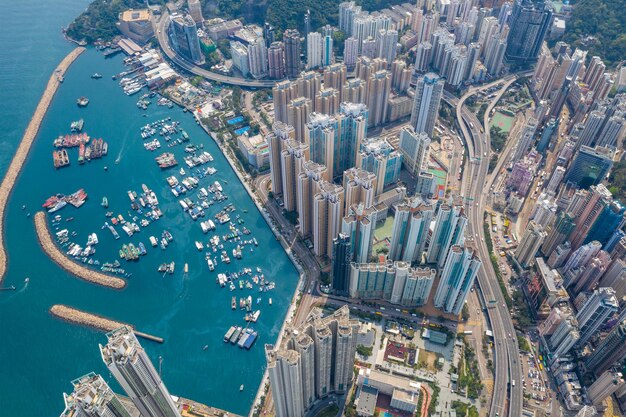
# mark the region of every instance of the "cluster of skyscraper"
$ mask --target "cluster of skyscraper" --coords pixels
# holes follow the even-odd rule
[[[323,318],[321,309],[315,308],[310,312],[304,323],[297,327],[288,326],[285,330],[280,346],[266,345],[265,347],[271,391],[277,417],[301,417],[317,400],[325,398],[332,394],[343,394],[347,392],[354,375],[353,371],[359,325],[358,321],[350,320],[348,307],[344,306],[330,315]]]
[[[525,280],[524,291],[535,318],[543,321],[540,327],[541,340],[549,354],[549,365],[568,409],[579,410],[585,403],[574,370],[579,362],[585,370],[600,377],[597,382],[600,386],[605,377],[615,378],[615,367],[621,368],[626,358],[626,350],[616,347],[626,340],[623,336],[626,317],[626,242],[624,230],[626,208],[616,199],[604,184],[612,167],[626,129],[626,94],[608,95],[614,84],[614,75],[606,71],[606,67],[599,57],[587,58],[587,51],[573,50],[560,41],[552,50],[519,39],[516,33],[514,40],[523,46],[514,56],[539,53],[538,61],[529,84],[531,93],[537,104],[532,115],[520,132],[508,162],[511,167],[502,190],[494,194],[494,205],[525,218],[524,204],[529,197],[536,199],[518,245],[512,254]],[[522,9],[517,19],[537,28],[543,28],[542,14],[536,8]],[[590,387],[586,396],[594,406],[599,406],[604,398]],[[560,117],[567,106],[568,119]],[[620,374],[618,386],[624,385]],[[515,9],[509,20],[514,20]],[[511,32],[507,42],[512,43]]]
[[[178,408],[146,353],[129,327],[123,327],[106,334],[109,342],[104,346],[100,345],[102,359],[113,376],[129,397],[131,402],[122,402],[110,388],[101,376],[91,373],[72,381],[74,389],[70,395],[64,394],[66,408],[60,417],[180,417],[181,415]]]

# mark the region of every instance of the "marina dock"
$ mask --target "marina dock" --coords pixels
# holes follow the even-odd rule
[[[116,289],[121,289],[125,287],[126,283],[123,279],[92,270],[74,261],[66,256],[56,245],[50,233],[47,222],[45,212],[41,211],[35,214],[34,218],[35,226],[39,242],[43,250],[54,262],[73,275],[86,281],[100,285]]]
[[[39,130],[40,126],[56,92],[67,70],[75,60],[81,54],[86,50],[82,47],[78,47],[73,50],[63,59],[50,78],[28,126],[9,166],[5,176],[0,186],[0,286],[2,282],[7,268],[7,260],[6,251],[4,245],[4,231],[5,209],[12,190]]]
[[[132,328],[135,335],[142,338],[159,343],[164,343],[164,339],[160,337],[137,331],[133,325],[113,320],[91,313],[80,310],[68,306],[56,304],[52,306],[49,311],[54,316],[63,320],[76,324],[90,327],[105,331],[111,331],[124,326],[128,326]]]

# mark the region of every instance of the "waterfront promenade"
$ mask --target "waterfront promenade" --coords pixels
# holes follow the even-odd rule
[[[6,206],[16,181],[20,173],[39,130],[40,126],[56,92],[67,70],[76,59],[81,54],[86,50],[82,47],[78,47],[69,53],[60,63],[51,76],[20,143],[2,182],[0,185],[0,284],[1,286],[7,269],[7,257],[4,242],[4,226]]]
[[[56,245],[49,231],[45,212],[41,211],[35,214],[34,219],[35,226],[39,242],[43,250],[49,257],[53,261],[68,272],[86,281],[111,288],[117,289],[121,289],[125,287],[126,283],[123,279],[92,270],[74,261],[66,256]]]
[[[113,320],[94,314],[90,313],[67,306],[58,304],[52,306],[50,309],[50,313],[54,316],[61,319],[75,324],[87,326],[108,332],[124,326],[127,326],[131,328],[136,336],[160,343],[164,342],[163,338],[155,336],[142,332],[136,330],[133,325]]]

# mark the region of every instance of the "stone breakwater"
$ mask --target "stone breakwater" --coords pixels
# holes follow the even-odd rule
[[[34,218],[35,226],[39,242],[45,253],[57,264],[70,273],[86,281],[100,285],[116,289],[121,289],[125,287],[126,283],[123,279],[92,270],[74,261],[66,256],[58,247],[54,241],[49,231],[45,212],[41,211],[35,214]]]
[[[7,257],[4,242],[4,229],[5,211],[11,192],[25,162],[31,147],[36,137],[44,117],[61,82],[62,78],[67,70],[77,57],[86,50],[82,47],[78,47],[69,53],[60,63],[51,76],[20,143],[11,163],[0,186],[0,285],[1,285],[7,269]]]
[[[49,311],[53,316],[72,323],[89,327],[108,332],[124,326],[127,326],[131,328],[136,336],[160,343],[164,343],[164,339],[156,336],[141,332],[136,330],[133,325],[113,320],[94,314],[80,310],[64,305],[57,304],[52,306]]]

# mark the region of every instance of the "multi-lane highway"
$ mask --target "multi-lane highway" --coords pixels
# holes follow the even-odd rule
[[[154,17],[157,19],[153,23],[156,29],[158,41],[162,50],[171,61],[188,72],[201,76],[209,80],[214,81],[221,82],[226,84],[235,85],[252,88],[272,88],[276,82],[275,80],[255,80],[238,77],[227,76],[206,70],[198,66],[192,64],[178,55],[170,46],[167,34],[167,30],[169,23],[169,13],[165,10],[162,15]]]
[[[448,94],[444,96],[445,100],[455,108],[462,135],[465,140],[468,150],[469,163],[463,179],[462,193],[468,201],[466,205],[468,221],[468,244],[475,248],[483,265],[478,276],[478,283],[484,299],[489,307],[487,311],[494,337],[494,355],[495,377],[490,413],[491,417],[508,415],[512,417],[522,415],[522,400],[521,383],[511,386],[511,380],[521,381],[521,368],[519,362],[519,351],[512,321],[493,268],[487,248],[483,229],[484,217],[484,204],[492,179],[488,179],[488,170],[490,151],[490,139],[488,131],[488,119],[490,111],[509,85],[515,81],[516,76],[511,76],[480,87],[472,88],[460,99]],[[505,83],[491,103],[485,114],[485,119],[482,124],[477,118],[463,103],[476,92]]]

